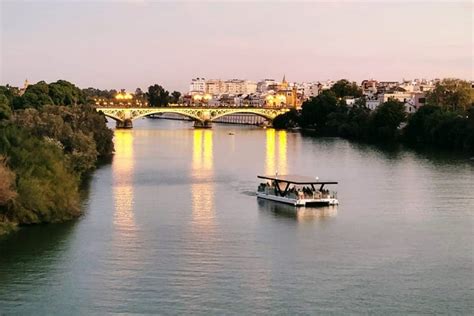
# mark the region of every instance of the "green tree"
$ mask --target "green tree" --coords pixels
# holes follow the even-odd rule
[[[302,125],[305,127],[315,127],[321,131],[323,130],[325,126],[328,119],[329,114],[333,113],[338,111],[338,101],[333,91],[326,90],[317,96],[309,100],[304,102],[302,106]]]
[[[355,82],[352,82],[352,83],[345,79],[342,79],[338,81],[331,87],[331,89],[329,90],[333,91],[336,96],[336,97],[341,98],[349,96],[352,97],[361,97],[362,95],[362,91],[359,87]]]
[[[3,179],[0,182],[0,214],[4,213],[8,204],[17,196],[17,194],[14,188],[15,178],[15,173],[9,169],[6,163],[6,158],[0,154],[0,179]]]
[[[473,104],[474,100],[473,95],[474,91],[471,87],[471,83],[463,80],[451,78],[446,78],[436,84],[433,90],[427,93],[427,104],[430,105],[439,106],[446,110],[461,113],[466,113]]]
[[[25,129],[32,135],[43,138],[45,137],[54,141],[58,142],[63,149],[73,168],[77,174],[82,175],[94,168],[98,158],[109,157],[113,151],[113,132],[107,128],[103,115],[98,113],[90,106],[45,106],[41,110],[31,109],[27,109],[16,113],[14,120],[15,124]]]
[[[86,99],[81,90],[73,84],[67,81],[63,80],[59,80],[55,82],[48,85],[49,89],[48,94],[53,101],[55,105],[71,105],[84,104]]]
[[[0,93],[0,121],[9,119],[12,113],[9,103],[9,102],[8,98],[4,95]]]
[[[154,107],[158,107],[167,106],[169,102],[170,97],[169,96],[169,92],[166,90],[161,86],[157,84],[156,84],[149,87],[147,95],[150,106]]]
[[[55,143],[33,136],[28,132],[12,125],[0,129],[0,154],[8,157],[8,167],[16,173],[16,190],[18,195],[11,207],[3,210],[3,219],[24,224],[61,221],[77,217],[80,213],[79,184],[78,176],[71,170],[69,161],[65,156],[61,148]]]
[[[406,116],[404,104],[396,100],[391,99],[379,106],[371,116],[370,125],[371,138],[378,141],[395,140],[399,135],[399,128],[400,124],[406,120]]]
[[[177,104],[179,102],[181,95],[182,94],[178,91],[174,91],[171,93],[170,102],[170,103],[175,104]]]
[[[298,111],[295,109],[291,109],[291,110],[283,114],[277,116],[273,121],[273,127],[277,129],[285,129],[295,127],[299,125],[300,117]]]

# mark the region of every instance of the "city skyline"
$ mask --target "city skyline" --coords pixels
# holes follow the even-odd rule
[[[264,78],[280,79],[285,73],[289,81],[318,81],[345,78],[359,82],[364,79],[393,80],[424,78],[456,77],[472,80],[472,4],[468,2],[444,3],[440,2],[400,3],[351,2],[337,3],[271,3],[267,2],[249,3],[178,3],[139,1],[130,1],[123,3],[100,2],[88,3],[64,2],[21,3],[1,2],[1,62],[0,83],[21,86],[26,77],[30,82],[64,79],[75,82],[82,88],[92,86],[104,89],[123,88],[130,90],[158,83],[170,90],[186,91],[191,78],[200,77],[222,79],[240,78],[257,81]]]

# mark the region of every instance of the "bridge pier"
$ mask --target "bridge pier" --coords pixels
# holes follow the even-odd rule
[[[133,128],[133,124],[131,119],[126,119],[123,121],[116,121],[116,128],[119,129],[129,129]]]
[[[209,120],[203,121],[196,121],[198,120],[194,121],[194,128],[211,128],[212,126],[211,120],[210,122]]]

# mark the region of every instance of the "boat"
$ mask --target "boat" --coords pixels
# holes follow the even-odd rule
[[[257,197],[263,199],[289,204],[295,206],[320,206],[339,205],[336,192],[325,189],[325,186],[339,183],[335,181],[320,181],[318,177],[314,178],[306,176],[296,175],[280,175],[276,174],[271,176],[265,175],[258,175],[257,177],[268,181],[260,184],[257,191]]]
[[[230,135],[235,135],[235,133],[231,131],[227,134]]]

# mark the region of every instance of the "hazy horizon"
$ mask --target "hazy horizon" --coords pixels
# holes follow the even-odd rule
[[[471,2],[361,2],[357,1],[332,3],[316,2],[285,3],[281,2],[159,2],[130,0],[123,2],[100,1],[82,3],[73,1],[16,2],[1,1],[0,83],[21,86],[26,78],[31,82],[67,79],[82,88],[121,89],[133,90],[137,87],[144,89],[157,82],[169,90],[187,91],[190,80],[196,77],[228,79],[237,78],[257,81],[264,78],[281,79],[284,74],[289,81],[319,81],[345,78],[359,82],[364,79],[393,80],[424,78],[456,77],[468,80],[473,80],[472,50],[474,46],[472,33],[473,25]]]

